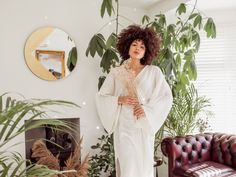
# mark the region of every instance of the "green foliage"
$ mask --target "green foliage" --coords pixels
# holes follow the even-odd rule
[[[77,60],[77,52],[76,47],[73,47],[70,51],[68,55],[67,66],[70,72],[73,70],[76,64]]]
[[[165,134],[170,136],[183,135],[193,132],[197,127],[203,131],[208,127],[205,126],[208,120],[202,120],[198,115],[205,111],[205,108],[209,106],[209,101],[203,97],[198,97],[197,92],[192,84],[197,78],[197,69],[195,61],[195,54],[199,51],[200,43],[200,37],[199,32],[204,25],[204,30],[207,34],[207,37],[214,38],[216,37],[216,30],[214,22],[211,17],[202,18],[202,15],[194,7],[188,15],[186,5],[182,3],[179,6],[176,11],[176,22],[172,24],[167,24],[165,14],[156,14],[154,19],[146,24],[148,26],[152,26],[160,35],[162,39],[162,44],[160,54],[153,62],[154,65],[158,65],[164,73],[168,82],[171,87],[174,98],[173,106],[164,124],[156,134],[155,149],[158,147]]]
[[[201,132],[205,131],[206,128],[209,128],[208,123],[208,119],[210,115],[211,117],[211,112],[206,109],[210,107],[210,100],[205,97],[201,96],[199,96],[197,91],[193,84],[190,84],[192,85],[186,89],[188,90],[185,91],[181,90],[174,98],[172,107],[167,119],[164,125],[157,136],[157,138],[155,144],[156,148],[161,143],[162,137],[164,133],[168,136],[174,137],[183,135],[190,134],[197,130]]]
[[[104,37],[102,34],[98,33],[93,36],[89,43],[89,45],[86,51],[86,56],[90,55],[89,54],[93,57],[94,57],[96,53],[101,57],[102,57],[100,64],[100,66],[102,69],[104,73],[109,73],[112,66],[113,68],[119,60],[116,49],[117,36],[115,33],[111,33],[107,40],[106,41]]]
[[[91,147],[92,149],[99,150],[99,153],[92,156],[90,160],[90,164],[91,166],[89,170],[89,177],[99,177],[101,176],[101,172],[108,173],[109,175],[109,177],[115,177],[116,172],[115,171],[115,159],[113,143],[113,139],[112,135],[106,135],[108,134],[104,135],[102,135],[99,139],[98,137],[99,142]]]
[[[181,3],[176,11],[176,22],[172,24],[168,24],[166,21],[166,18],[164,14],[157,14],[153,20],[149,20],[146,26],[150,26],[154,28],[160,35],[162,39],[162,44],[160,54],[153,62],[153,64],[158,65],[162,69],[165,74],[168,81],[172,89],[174,95],[181,90],[186,90],[187,86],[193,81],[197,79],[197,70],[195,62],[195,54],[198,52],[200,44],[200,39],[199,30],[202,30],[202,26],[204,25],[204,30],[207,34],[207,37],[214,38],[216,37],[216,30],[214,22],[212,19],[207,17],[203,19],[201,14],[194,7],[189,15],[185,4]]]
[[[112,0],[103,0],[101,7],[100,14],[101,12],[101,17],[104,17],[105,11],[105,9],[110,17],[112,14],[113,11],[114,13],[114,9],[112,4]]]
[[[30,165],[25,168],[26,160],[19,153],[11,151],[11,148],[21,143],[16,141],[18,136],[22,135],[25,132],[46,125],[50,125],[55,126],[59,130],[66,128],[73,131],[70,125],[65,122],[59,120],[53,119],[44,119],[48,116],[45,111],[51,106],[73,106],[78,107],[77,105],[71,102],[59,100],[33,99],[28,100],[24,99],[16,99],[7,93],[0,95],[0,152],[0,176],[13,177],[17,176],[20,177],[26,176],[51,176],[51,174],[62,173],[57,171],[51,170],[44,166],[40,166],[35,164]],[[27,119],[26,123],[23,122]],[[39,121],[34,121],[36,119]]]

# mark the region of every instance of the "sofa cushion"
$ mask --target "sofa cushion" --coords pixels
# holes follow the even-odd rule
[[[236,177],[236,172],[234,171],[232,172],[227,172],[216,177]]]
[[[216,163],[211,161],[208,161],[204,162],[198,163],[191,165],[186,165],[181,167],[174,170],[174,174],[186,177],[216,177],[222,174],[227,172],[231,172],[234,171],[233,169],[229,167],[222,164]]]

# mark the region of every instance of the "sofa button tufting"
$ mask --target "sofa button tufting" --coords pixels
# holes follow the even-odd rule
[[[189,154],[188,157],[188,159],[190,162],[193,158],[192,154]]]
[[[206,149],[207,147],[208,146],[204,143],[202,143],[202,149]]]
[[[199,159],[203,157],[202,156],[201,152],[198,152],[198,157]]]

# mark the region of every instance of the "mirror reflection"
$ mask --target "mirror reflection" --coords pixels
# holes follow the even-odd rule
[[[26,42],[24,53],[25,53],[25,60],[28,66],[33,73],[40,78],[46,80],[56,80],[61,79],[68,76],[73,70],[76,65],[77,59],[77,52],[76,47],[74,42],[67,33],[62,30],[58,28],[50,27],[42,27],[32,33]]]

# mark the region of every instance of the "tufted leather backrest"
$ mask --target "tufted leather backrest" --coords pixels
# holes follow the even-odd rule
[[[212,144],[212,152],[211,150],[212,156],[212,161],[218,162],[222,164],[223,164],[236,168],[236,135],[229,135],[221,133],[215,133],[213,137]]]
[[[204,134],[192,135],[182,136],[184,137],[166,138],[164,139],[161,144],[161,148],[164,155],[168,157],[169,174],[172,174],[173,170],[184,165],[192,164],[205,161],[211,160],[211,143],[213,136],[214,135],[210,133],[206,133]]]

